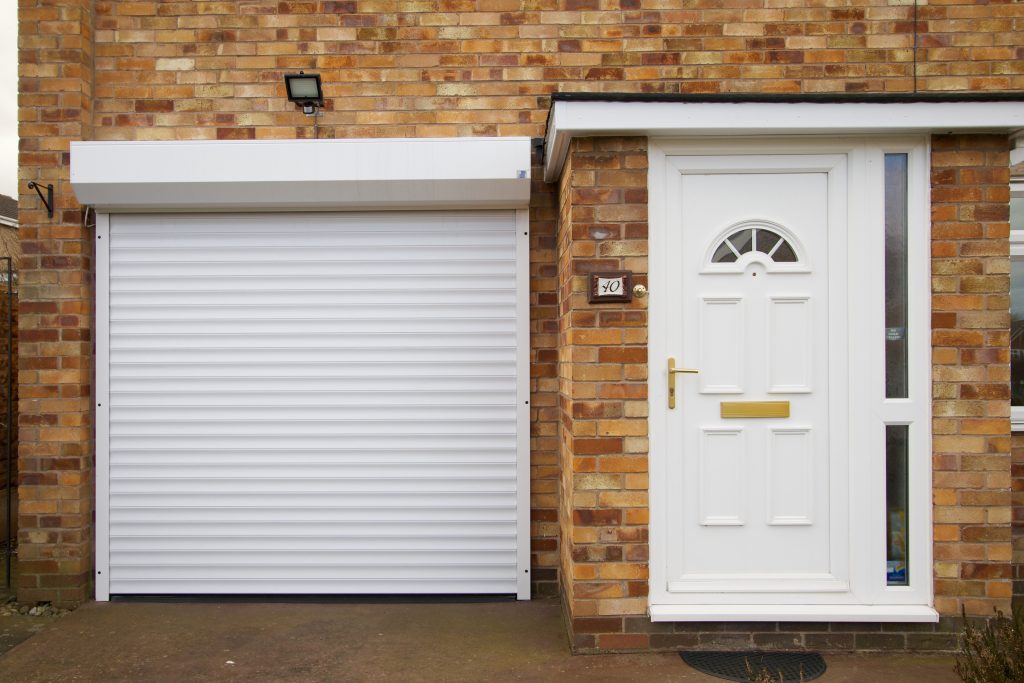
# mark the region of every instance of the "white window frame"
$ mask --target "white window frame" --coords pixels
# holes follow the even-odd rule
[[[1024,261],[1024,230],[1010,230],[1010,238],[1011,274],[1012,278],[1012,266],[1014,258],[1017,257]],[[1016,406],[1011,405],[1011,431],[1016,432],[1024,432],[1024,405]],[[1024,177],[1011,178],[1010,189],[1010,198],[1024,199]]]

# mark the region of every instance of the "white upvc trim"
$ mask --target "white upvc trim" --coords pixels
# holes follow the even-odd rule
[[[88,141],[71,143],[71,180],[78,202],[105,212],[319,210],[507,208],[527,208],[530,194],[530,139],[525,137],[498,138],[459,138],[203,141]]]
[[[19,226],[19,222],[17,220],[4,216],[0,216],[0,225],[16,228],[20,227]]]
[[[95,497],[95,600],[100,601],[109,601],[109,535],[109,487],[109,429],[110,423],[109,400],[109,266],[110,216],[104,213],[96,214],[95,235],[95,250],[96,268],[95,291],[96,296],[95,313],[96,328],[95,395]]]
[[[911,605],[858,605],[836,604],[832,605],[651,605],[648,610],[652,622],[693,621],[742,621],[859,622],[924,623],[937,623],[940,615],[931,607]]]
[[[1010,237],[1011,269],[1013,257],[1024,257],[1024,230],[1011,230]],[[1024,431],[1024,406],[1011,406],[1011,431],[1016,432]],[[1024,178],[1011,178],[1010,191],[1011,198],[1024,198]],[[1019,136],[1017,140],[1018,144],[1024,143],[1024,137]]]
[[[894,134],[944,132],[997,131],[1016,134],[1024,129],[1024,106],[1019,102],[923,102],[889,103],[852,102],[844,103],[775,103],[555,101],[552,106],[546,140],[544,179],[549,183],[559,178],[571,138],[617,135],[665,136],[736,135]]]
[[[530,441],[531,428],[530,417],[530,321],[529,276],[530,264],[529,209],[516,210],[516,396],[517,400],[516,441],[516,474],[517,531],[516,536],[517,566],[517,600],[529,600],[531,596],[531,539],[530,518],[531,500]]]
[[[1024,131],[1019,131],[1011,136],[1010,164],[1015,165],[1024,161]]]

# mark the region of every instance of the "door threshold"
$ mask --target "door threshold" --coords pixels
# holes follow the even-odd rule
[[[739,604],[735,605],[649,605],[649,614],[652,622],[693,621],[791,621],[816,622],[879,622],[934,623],[939,621],[939,615],[932,607],[918,605],[760,605]]]

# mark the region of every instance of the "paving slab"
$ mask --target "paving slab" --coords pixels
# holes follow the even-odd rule
[[[53,621],[59,617],[53,616],[34,616],[19,614],[7,614],[0,612],[0,655],[40,632]],[[0,681],[4,680],[3,669],[0,667]]]
[[[302,681],[515,681],[660,682],[713,683],[719,680],[690,669],[676,654],[570,655],[557,600],[537,600],[528,602],[368,602],[134,602],[90,603],[57,620],[0,658],[0,680],[27,683],[37,681],[145,681],[149,683],[191,681],[297,682]],[[956,683],[952,657],[916,655],[827,655],[829,671],[818,680],[827,683]]]

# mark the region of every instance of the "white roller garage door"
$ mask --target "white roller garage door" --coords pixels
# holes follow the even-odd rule
[[[99,578],[112,594],[349,593],[523,593],[528,570],[526,425],[525,238],[522,213],[504,210],[335,213],[109,215],[109,225],[98,225],[100,274],[110,278],[98,285],[99,354],[98,399],[108,403],[98,430],[98,449],[110,534],[97,542]]]

